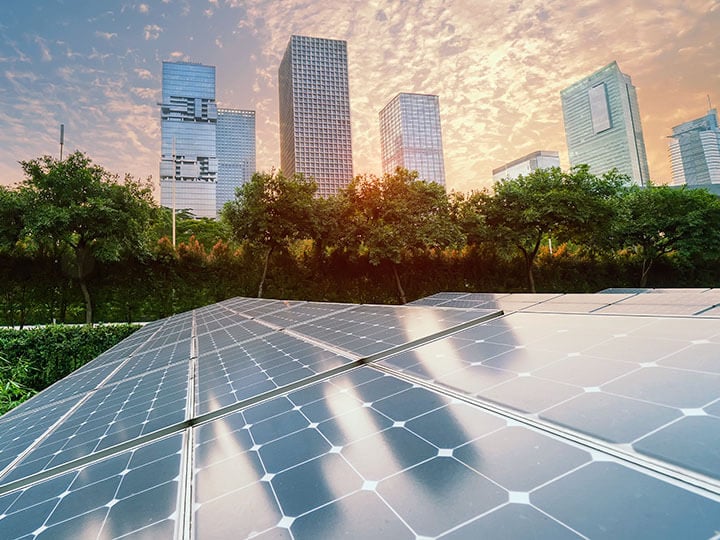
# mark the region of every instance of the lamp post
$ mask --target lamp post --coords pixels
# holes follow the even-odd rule
[[[172,242],[174,248],[176,245],[176,179],[176,158],[175,141],[175,137],[173,137],[172,142],[173,169],[172,190]]]

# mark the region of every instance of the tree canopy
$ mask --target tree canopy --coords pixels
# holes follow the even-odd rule
[[[417,173],[398,168],[394,173],[377,177],[372,175],[356,177],[342,193],[342,225],[344,232],[340,244],[355,253],[366,254],[372,264],[377,265],[385,261],[391,263],[401,303],[407,301],[397,270],[405,257],[430,249],[441,249],[460,242],[462,238],[459,227],[450,218],[450,205],[443,187],[436,183],[427,183],[417,179]]]
[[[285,248],[294,240],[311,237],[313,228],[313,202],[317,187],[315,182],[298,175],[287,178],[281,171],[268,173],[255,173],[250,181],[237,189],[236,198],[226,204],[222,212],[222,218],[229,224],[234,238],[238,241],[247,241],[252,245],[264,248],[265,253],[262,273],[258,288],[258,297],[262,297],[263,287],[271,254],[277,249]]]
[[[543,238],[551,235],[560,241],[577,240],[593,241],[604,228],[611,223],[615,205],[615,198],[624,181],[622,177],[613,172],[600,177],[590,174],[587,166],[581,166],[564,173],[560,168],[539,169],[513,179],[502,180],[494,184],[494,194],[477,195],[468,201],[476,206],[476,212],[485,216],[483,224],[485,231],[493,240],[513,245],[522,253],[529,289],[534,293],[536,289],[533,273],[533,265]]]
[[[28,243],[38,248],[53,246],[60,249],[68,248],[73,257],[74,267],[86,304],[86,323],[92,324],[92,303],[86,280],[96,260],[109,261],[118,260],[124,252],[130,251],[137,255],[145,249],[146,232],[155,208],[150,188],[127,176],[121,184],[116,177],[97,165],[81,152],[75,152],[61,161],[48,156],[20,163],[27,177],[21,184],[19,193],[23,206],[21,237]]]
[[[628,250],[636,255],[641,263],[640,287],[646,286],[651,268],[660,258],[672,254],[687,258],[698,256],[720,258],[720,199],[705,190],[651,185],[643,188],[634,185],[627,189],[620,201],[620,209],[619,214],[613,225],[613,233],[617,246]]]

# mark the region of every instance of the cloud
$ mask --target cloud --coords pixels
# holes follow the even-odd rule
[[[103,32],[99,31],[95,31],[95,36],[106,40],[110,40],[117,37],[117,33]]]
[[[135,68],[134,71],[138,76],[140,79],[147,80],[153,79],[153,77],[152,73],[148,70],[143,68]]]
[[[53,58],[51,54],[48,46],[47,41],[39,36],[35,36],[34,41],[38,45],[40,49],[41,57],[42,61],[47,62],[52,61]]]
[[[148,5],[143,3],[142,3],[138,5],[138,8],[137,8],[140,13],[148,13],[150,9]]]
[[[154,40],[158,39],[160,34],[163,30],[163,28],[155,24],[145,25],[144,30],[144,37],[146,41],[150,40]]]

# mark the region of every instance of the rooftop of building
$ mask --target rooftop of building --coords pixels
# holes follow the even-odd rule
[[[518,165],[527,161],[541,157],[559,158],[559,151],[538,150],[516,159],[501,166],[492,170],[493,175],[504,171],[514,166]]]

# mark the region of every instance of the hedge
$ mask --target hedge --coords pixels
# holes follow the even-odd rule
[[[0,358],[4,358],[6,363],[12,366],[28,366],[22,380],[14,381],[35,390],[40,391],[88,362],[130,335],[141,326],[122,324],[120,325],[77,326],[53,325],[19,330],[13,329],[0,329]]]

